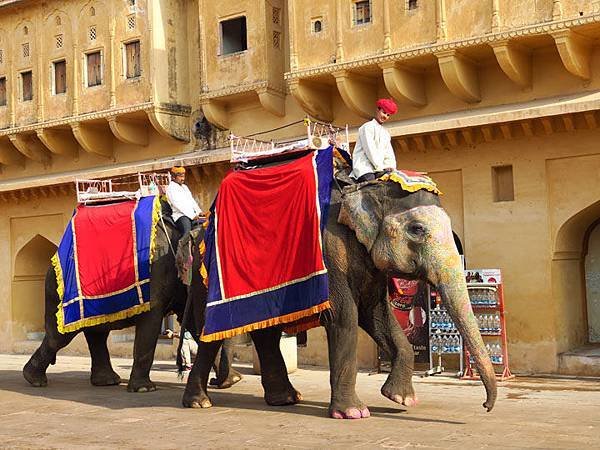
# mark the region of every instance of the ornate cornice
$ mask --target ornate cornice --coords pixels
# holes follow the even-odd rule
[[[282,86],[275,85],[267,81],[259,81],[257,82],[249,83],[207,92],[200,95],[201,100],[215,99],[229,96],[233,96],[250,92],[258,91],[271,90],[284,95],[286,94],[286,89]]]
[[[156,105],[151,102],[147,102],[120,108],[114,108],[71,116],[59,119],[35,123],[22,126],[0,129],[0,136],[31,132],[48,128],[63,126],[70,126],[75,123],[98,119],[106,119],[139,111],[150,112],[154,112],[188,117],[191,113],[191,107],[188,105],[183,105],[164,103]]]
[[[309,78],[342,70],[349,70],[391,62],[407,60],[422,56],[434,55],[440,52],[449,51],[485,44],[491,44],[521,37],[547,34],[593,23],[600,23],[600,14],[593,14],[573,19],[556,21],[533,25],[500,32],[493,33],[466,39],[440,43],[439,44],[431,43],[412,49],[377,55],[340,63],[331,64],[295,71],[288,72],[283,76],[287,80]]]

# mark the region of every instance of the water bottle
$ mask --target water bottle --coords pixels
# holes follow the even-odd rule
[[[155,180],[152,180],[149,185],[148,191],[149,193],[149,195],[157,195],[158,191],[157,187],[154,181]]]
[[[494,329],[497,334],[501,333],[500,315],[497,313],[496,314],[494,317]]]

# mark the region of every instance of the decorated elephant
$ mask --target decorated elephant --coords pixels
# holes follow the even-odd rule
[[[413,350],[394,317],[387,300],[386,279],[391,276],[428,281],[439,292],[474,361],[485,387],[487,396],[483,406],[489,411],[493,408],[497,393],[495,373],[471,307],[460,258],[455,245],[449,217],[440,205],[438,194],[422,189],[409,193],[390,175],[381,179],[333,189],[327,223],[323,235],[325,253],[324,257],[329,277],[330,314],[323,321],[328,337],[331,393],[329,415],[334,418],[364,418],[371,414],[355,392],[357,365],[357,342],[358,326],[366,331],[391,357],[391,371],[380,392],[392,401],[406,405],[418,403],[412,383],[414,359]],[[259,356],[266,402],[272,406],[297,403],[302,398],[289,381],[283,358],[279,349],[280,329],[273,327],[250,332]],[[182,402],[185,407],[204,408],[212,405],[207,393],[207,382],[210,368],[221,342],[200,342],[199,354],[188,379]],[[206,292],[197,266],[193,270],[192,291],[194,301],[206,304]]]
[[[79,332],[83,331],[90,351],[92,362],[90,382],[95,386],[117,385],[122,380],[112,367],[107,346],[107,341],[110,331],[135,326],[134,356],[133,365],[127,387],[129,392],[144,392],[156,390],[156,386],[150,379],[150,372],[163,319],[168,312],[175,312],[179,319],[183,316],[187,294],[187,288],[179,279],[174,252],[180,237],[175,225],[168,220],[155,221],[155,242],[149,276],[149,307],[147,311],[118,320],[96,325],[87,326],[80,330],[60,332],[57,320],[57,312],[60,301],[57,290],[58,284],[55,269],[52,264],[47,273],[45,284],[45,336],[42,343],[23,368],[23,375],[30,384],[37,387],[47,386],[46,370],[48,366],[55,363],[57,351],[68,345]],[[219,371],[216,383],[220,387],[227,387],[240,379],[236,371],[229,373],[229,363],[224,363]],[[223,349],[221,361],[228,362],[231,358],[232,346],[228,344]],[[163,202],[162,209],[169,212],[170,208]],[[232,382],[231,376],[237,377]]]

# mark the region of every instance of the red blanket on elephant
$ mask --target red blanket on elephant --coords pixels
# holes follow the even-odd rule
[[[212,209],[209,224],[205,238],[206,252],[204,260],[205,274],[208,278],[208,299],[202,340],[208,341],[226,338],[245,332],[275,325],[302,322],[305,328],[313,324],[307,319],[329,307],[327,271],[324,264],[321,235],[328,209],[333,172],[332,148],[307,155],[284,165],[248,170],[230,172],[223,181]]]
[[[62,333],[74,331],[84,327],[122,319],[150,309],[150,265],[155,236],[155,227],[159,216],[160,204],[157,197],[144,197],[139,199],[106,205],[89,206],[79,205],[65,231],[57,252],[52,260],[57,279],[58,294],[60,299],[57,315],[58,330]]]

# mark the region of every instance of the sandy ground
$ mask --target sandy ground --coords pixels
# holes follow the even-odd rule
[[[378,393],[387,374],[358,374],[357,390],[360,397],[369,404],[372,415],[368,420],[343,421],[326,418],[329,395],[328,370],[316,368],[303,368],[290,375],[293,384],[304,395],[303,403],[287,407],[269,407],[263,402],[259,376],[252,375],[250,367],[239,367],[245,378],[232,389],[210,393],[215,407],[204,410],[183,409],[180,403],[184,385],[177,380],[172,361],[156,362],[151,376],[160,388],[155,392],[140,394],[127,393],[124,385],[109,387],[94,387],[89,384],[89,358],[59,355],[57,364],[49,369],[49,387],[33,388],[22,378],[21,370],[28,357],[20,355],[0,355],[0,448],[166,448],[198,447],[203,448],[426,448],[463,449],[562,448],[567,449],[600,448],[600,380],[521,378],[501,383],[495,409],[489,414],[480,406],[485,398],[482,384],[448,377],[414,378],[420,401],[418,407],[408,408],[394,404]],[[128,376],[132,361],[125,359],[113,359],[113,366],[124,379]]]

